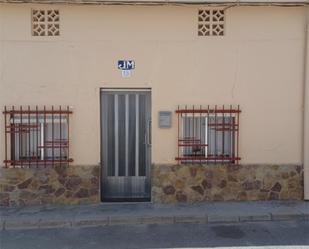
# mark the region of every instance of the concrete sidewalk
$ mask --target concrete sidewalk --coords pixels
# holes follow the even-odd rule
[[[250,201],[232,202],[212,202],[195,204],[177,205],[169,205],[146,203],[105,203],[94,205],[64,206],[46,206],[15,208],[0,208],[1,215],[0,226],[1,230],[22,229],[73,227],[80,227],[103,226],[129,224],[162,224],[185,223],[214,223],[221,222],[225,223],[236,222],[261,221],[302,219],[303,220],[309,220],[309,202],[301,201]]]

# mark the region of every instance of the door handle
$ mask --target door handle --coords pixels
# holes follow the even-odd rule
[[[147,146],[151,146],[152,145],[151,132],[151,119],[149,119],[147,125],[147,136],[146,134],[147,141],[146,139]]]

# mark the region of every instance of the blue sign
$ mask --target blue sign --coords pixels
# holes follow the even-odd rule
[[[118,69],[123,70],[131,70],[135,68],[135,61],[131,60],[118,60]]]

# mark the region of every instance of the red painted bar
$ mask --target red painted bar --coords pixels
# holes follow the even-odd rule
[[[195,138],[195,124],[194,109],[194,104],[193,106],[193,115],[192,119],[193,123],[192,121],[193,125],[193,127],[192,132],[193,130],[193,135],[192,136],[194,140]],[[196,152],[195,151],[193,152],[195,155],[196,157]]]
[[[28,128],[29,130],[28,135],[29,133],[28,138],[29,138],[28,145],[28,153],[29,151],[28,159],[29,159],[28,163],[28,167],[30,168],[30,164],[31,152],[30,153],[31,147],[31,135],[30,120],[30,113],[28,113]],[[28,112],[30,111],[30,107],[28,104]]]
[[[7,161],[7,132],[5,127],[5,161]],[[5,126],[6,128],[7,126],[7,116],[6,114],[4,118]],[[5,113],[7,110],[5,105],[4,109]],[[7,163],[5,163],[5,167],[7,168],[8,167]]]
[[[19,136],[19,144],[20,142],[19,151],[19,159],[21,158],[22,152],[22,141],[23,129],[20,129]],[[22,125],[22,116],[23,112],[22,110],[22,106],[20,106],[20,125]],[[23,159],[21,162],[21,167],[23,167]]]
[[[36,133],[36,146],[37,144],[36,153],[36,166],[38,169],[38,158],[39,154],[38,149],[38,134],[39,128],[38,130],[39,125],[38,114],[39,116],[38,111],[38,106],[36,106],[36,126],[37,124]]]
[[[10,114],[8,115],[17,114],[28,114],[28,111],[26,110],[21,110],[23,111],[17,110],[13,110],[9,111],[3,111],[3,114]],[[51,110],[51,111],[46,110],[45,113],[48,114],[60,114],[60,111],[58,110],[53,110],[55,111]],[[62,109],[61,114],[71,114],[74,112],[67,110],[63,110]],[[36,110],[30,110],[29,114],[36,114]],[[38,110],[38,114],[44,114],[44,110]]]
[[[51,143],[58,144],[64,144],[70,142],[67,140],[63,140],[65,141],[53,141],[55,142],[51,141],[45,141],[46,144],[53,144]]]
[[[183,132],[182,137],[184,138],[185,131],[187,123],[189,124],[189,126],[188,130],[190,131],[190,121],[189,119],[189,123],[187,117],[187,112],[183,113],[185,114],[185,118],[182,123],[183,127],[182,125],[182,130]],[[184,153],[184,149],[182,149],[182,157]],[[185,105],[185,110],[187,110],[187,105]]]
[[[207,144],[201,144],[197,143],[199,144],[178,144],[178,146],[183,147],[193,147],[196,146],[194,147],[200,146],[204,146],[205,147],[209,145]]]
[[[215,150],[214,151],[216,157],[217,155],[217,132],[215,128]],[[215,105],[215,127],[217,123],[217,112],[218,114],[217,109],[217,105]],[[215,160],[215,165],[216,163],[216,158]]]
[[[50,159],[48,160],[44,160],[30,159],[30,162],[34,162],[39,161],[41,163],[45,162],[48,163],[52,164],[55,163],[60,163],[60,161],[61,160],[54,160]],[[25,162],[25,160],[5,160],[4,163],[11,163],[22,164],[20,163]],[[67,160],[62,160],[61,162],[64,163],[72,162],[75,161],[71,158]]]
[[[218,131],[238,131],[238,129],[222,128],[218,128],[214,130]]]
[[[224,158],[225,147],[225,143],[224,145],[225,141],[225,136],[224,138],[225,134],[225,129],[222,129],[222,155]],[[226,127],[224,126],[225,124],[224,108],[224,104],[222,107],[223,112],[222,115],[222,119],[223,127]]]
[[[239,156],[239,132],[237,129],[237,151],[236,149],[237,155],[237,159]],[[239,127],[239,112],[237,115],[237,124]],[[235,160],[237,161],[237,165],[238,164],[240,159]],[[240,107],[238,104],[238,109],[239,111]]]
[[[59,107],[60,112],[59,117],[59,127],[60,137],[59,135],[60,139],[60,142],[62,142],[62,131],[61,116],[61,104]],[[61,164],[62,154],[62,148],[64,147],[60,146],[59,147],[60,160],[60,164]]]
[[[55,146],[50,145],[52,146],[38,146],[38,148],[68,148],[68,145],[61,146],[53,145]]]
[[[201,142],[202,140],[202,131],[201,133],[202,129],[202,114],[200,111],[200,113],[199,122],[200,120],[199,125],[199,138]],[[200,110],[202,110],[202,106],[200,104]],[[205,147],[204,149],[204,154],[205,152]],[[201,148],[202,152],[203,152],[202,148]],[[200,163],[201,165],[201,161],[200,159]],[[199,146],[201,147],[202,147],[203,146]]]
[[[175,160],[180,161],[197,160],[214,161],[218,161],[216,160],[220,161],[222,160],[225,161],[233,161],[242,159],[239,157],[176,157]]]
[[[184,139],[179,139],[180,142],[198,142],[201,140],[197,139],[188,138]]]
[[[201,109],[203,110],[195,109],[196,110],[190,109],[179,109],[181,110],[176,110],[176,113],[201,113],[199,112],[203,113],[207,113],[209,112],[210,114],[213,113],[239,113],[242,111],[238,110],[234,110],[236,109],[230,110],[215,109],[211,109],[208,111],[207,109]]]
[[[179,115],[181,114],[177,113],[177,116],[178,128],[177,132],[178,136],[178,144],[180,140],[180,133],[179,135],[180,125],[180,120]],[[178,149],[177,152],[179,158],[180,155],[180,149],[178,145]],[[179,104],[178,106],[178,111],[179,109]]]
[[[54,106],[52,106],[52,157],[53,167],[54,165]]]
[[[231,131],[231,147],[232,145],[231,152],[231,156],[235,156],[234,153],[234,139],[235,131],[233,131],[235,130]],[[229,122],[230,126],[228,127],[232,127],[234,128],[237,126],[234,126],[234,119],[232,115],[232,113],[230,113],[230,120]],[[232,105],[230,105],[230,110],[232,110]]]
[[[235,127],[239,126],[236,124],[226,124],[218,123],[217,125],[211,124],[208,126],[228,126],[226,127],[230,126]],[[231,112],[230,115],[232,114]]]
[[[24,129],[31,128],[35,128],[38,126],[34,125],[18,125],[20,126],[15,129]],[[7,125],[6,128],[12,129],[14,126],[15,125]],[[8,132],[6,133],[10,133],[12,132]],[[25,130],[24,132],[26,132]]]
[[[43,113],[44,117],[43,115],[44,120],[43,127],[43,132],[44,130],[43,134],[44,138],[43,136],[44,143],[43,146],[45,146],[46,140],[46,134],[45,136],[46,131],[45,133],[46,127],[46,107],[44,104],[44,109]],[[44,150],[43,156],[44,154],[44,159],[46,158],[46,148],[42,149]],[[44,167],[46,167],[46,164],[45,159],[44,162]]]
[[[14,145],[14,146],[11,145],[13,149],[12,150],[11,157],[13,157],[15,161],[15,154],[16,156],[15,149],[15,135],[16,137],[15,130],[15,115],[11,114],[9,115],[12,116],[13,119],[14,133],[10,135],[12,136],[13,134],[13,138],[10,140],[13,141]],[[14,106],[12,106],[12,110],[14,113]],[[12,165],[13,163],[13,167],[15,167],[15,163],[13,161]]]
[[[68,105],[67,107],[67,135],[68,145],[69,145],[69,138],[70,140],[69,133],[70,135],[69,130],[70,127],[69,122],[69,114],[73,112],[70,112],[69,107]],[[67,153],[67,158],[68,160],[70,155],[69,153],[69,149],[70,150],[69,146],[68,146]],[[67,166],[69,166],[69,161],[67,160]]]
[[[209,113],[210,109],[208,104],[207,109],[207,143],[209,146],[210,142],[208,141],[210,141],[209,137],[210,135],[209,126],[210,128],[209,123]],[[208,157],[209,152],[210,148],[208,146],[207,150],[207,154],[206,157]]]

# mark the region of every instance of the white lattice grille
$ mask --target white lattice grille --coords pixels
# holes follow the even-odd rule
[[[224,10],[213,10],[207,9],[205,10],[199,10],[198,13],[198,36],[223,36],[224,34],[224,22],[225,22],[224,18],[225,18],[224,14]]]
[[[35,36],[59,36],[60,34],[60,15],[59,10],[32,10],[32,35]]]

